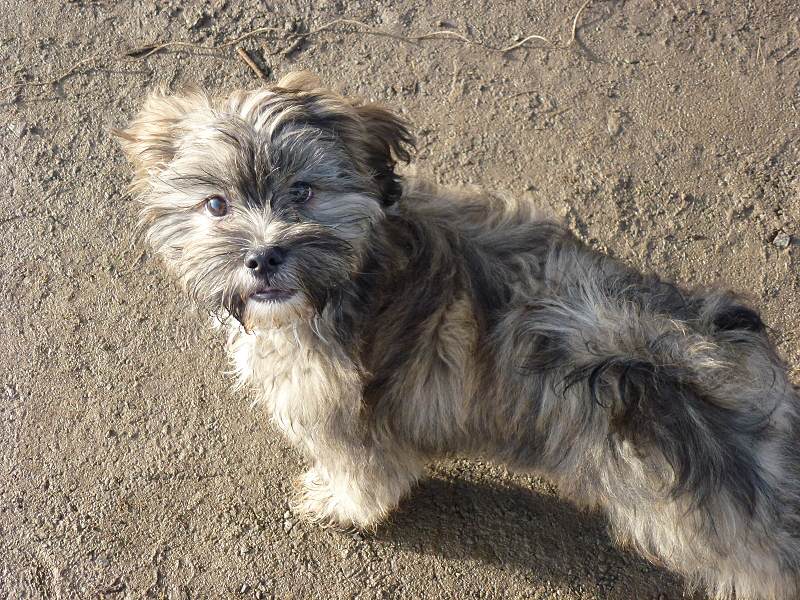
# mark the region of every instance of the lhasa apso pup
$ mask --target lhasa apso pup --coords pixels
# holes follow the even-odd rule
[[[271,86],[218,99],[199,91],[151,95],[130,127],[116,134],[135,171],[132,190],[141,202],[147,239],[197,303],[218,315],[229,328],[229,351],[238,376],[269,409],[275,424],[307,457],[311,467],[301,478],[296,510],[311,520],[347,528],[371,529],[385,519],[422,476],[426,460],[451,455],[479,456],[553,479],[565,496],[581,504],[603,508],[618,540],[721,598],[797,599],[800,567],[800,447],[798,397],[757,313],[737,296],[722,290],[689,290],[634,270],[581,244],[565,227],[540,215],[531,206],[491,195],[445,191],[395,173],[395,161],[408,161],[413,138],[405,121],[383,107],[347,99],[327,90],[309,73],[293,73]]]

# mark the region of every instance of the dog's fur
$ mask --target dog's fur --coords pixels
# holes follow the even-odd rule
[[[606,511],[617,539],[722,598],[796,599],[800,566],[800,486],[797,396],[756,312],[731,292],[712,290],[686,290],[588,249],[563,228],[524,204],[485,195],[448,192],[394,174],[395,160],[408,160],[413,140],[404,122],[386,109],[345,99],[321,87],[313,76],[296,72],[273,86],[216,100],[199,91],[152,95],[130,127],[117,135],[136,172],[132,188],[141,201],[146,236],[196,301],[230,325],[229,347],[238,376],[271,411],[275,424],[307,455],[312,467],[302,478],[297,510],[316,522],[368,529],[382,521],[421,476],[426,459],[457,454],[487,457],[517,469],[545,474],[571,499]],[[287,251],[285,260],[267,283],[243,265],[248,251],[278,245]],[[297,292],[284,302],[256,302],[251,295],[265,285]],[[213,195],[225,196],[230,212],[221,218],[209,215],[204,202]],[[304,204],[296,198],[297,181],[310,183],[314,196]]]

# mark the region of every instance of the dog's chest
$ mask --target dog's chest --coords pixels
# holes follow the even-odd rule
[[[273,422],[294,442],[307,442],[314,430],[323,419],[322,413],[343,393],[342,370],[331,356],[328,348],[310,331],[300,327],[271,330],[248,335],[240,333],[230,338],[229,347],[239,381],[247,384],[253,390],[255,403],[265,403],[270,411]]]

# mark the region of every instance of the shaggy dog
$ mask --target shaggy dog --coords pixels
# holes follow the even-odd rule
[[[480,456],[553,479],[566,497],[606,512],[616,539],[722,598],[797,599],[800,564],[800,451],[798,447],[798,397],[757,313],[733,293],[719,290],[689,290],[638,272],[581,244],[565,227],[537,214],[530,206],[485,194],[452,193],[394,173],[396,160],[408,161],[413,139],[405,123],[385,108],[339,97],[306,73],[293,73],[271,86],[217,100],[200,91],[151,95],[133,124],[116,134],[135,171],[132,192],[140,199],[147,239],[197,302],[219,316],[230,330],[229,349],[238,376],[270,410],[275,424],[307,457],[311,467],[301,478],[296,510],[312,520],[341,527],[372,529],[389,514],[422,476],[427,459],[455,455]]]

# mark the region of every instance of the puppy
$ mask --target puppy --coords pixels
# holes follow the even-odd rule
[[[293,73],[272,86],[215,100],[201,91],[151,95],[133,124],[116,134],[135,171],[132,190],[141,202],[146,238],[198,304],[211,310],[229,329],[228,347],[239,381],[268,406],[275,424],[307,457],[311,467],[301,478],[296,511],[315,522],[347,528],[371,529],[385,519],[422,476],[426,460],[451,455],[479,456],[552,478],[566,497],[606,512],[616,539],[721,598],[797,599],[800,567],[800,458],[796,393],[757,313],[732,293],[718,290],[688,290],[634,270],[581,244],[568,230],[524,204],[492,196],[447,192],[395,173],[396,161],[407,161],[414,141],[405,122],[385,108],[339,97],[306,73]]]

